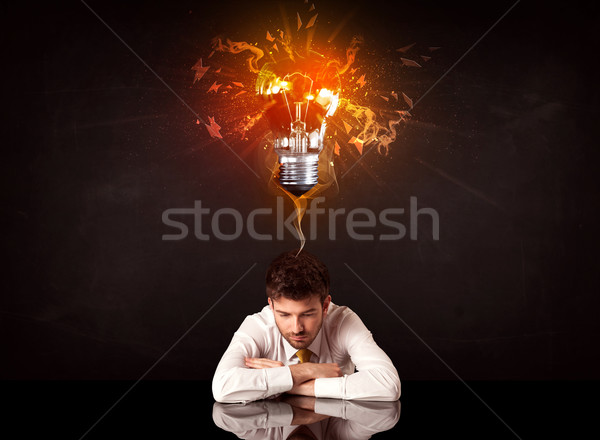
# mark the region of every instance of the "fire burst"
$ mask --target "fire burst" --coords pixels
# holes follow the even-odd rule
[[[211,137],[239,137],[246,142],[245,154],[255,150],[262,159],[267,186],[273,191],[287,194],[294,203],[297,214],[296,228],[304,246],[305,241],[300,225],[308,200],[327,191],[330,195],[338,192],[333,157],[359,159],[366,147],[375,148],[382,155],[387,155],[398,134],[399,125],[411,116],[413,101],[405,92],[387,91],[377,87],[376,69],[361,66],[357,58],[364,43],[361,37],[353,37],[345,50],[345,58],[330,55],[331,49],[313,40],[318,14],[313,4],[306,14],[297,13],[297,30],[265,30],[265,40],[261,44],[216,37],[212,42],[212,50],[208,59],[217,53],[240,54],[245,57],[245,73],[223,64],[212,71],[221,75],[210,77],[209,69],[213,66],[205,66],[201,58],[192,69],[196,71],[194,80],[201,88],[213,83],[205,90],[220,97],[231,97],[234,101],[223,105],[221,111],[211,110],[219,120],[218,124],[213,116],[206,127]],[[420,64],[408,57],[414,44],[399,48],[401,65],[410,68],[421,68]],[[380,107],[381,101],[398,107],[384,111]],[[303,36],[307,37],[305,45],[297,45]],[[424,62],[430,61],[430,56],[420,56]],[[321,54],[311,48],[319,45]],[[216,59],[206,64],[219,64]],[[202,77],[209,77],[203,86]]]

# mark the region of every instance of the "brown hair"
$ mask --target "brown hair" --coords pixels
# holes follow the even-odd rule
[[[313,295],[318,295],[322,304],[329,294],[330,280],[327,267],[315,256],[303,250],[299,255],[297,249],[283,253],[274,259],[267,270],[266,277],[266,292],[268,297],[272,299],[277,299],[282,296],[296,301],[305,299]]]

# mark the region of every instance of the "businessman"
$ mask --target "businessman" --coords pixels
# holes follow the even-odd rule
[[[237,331],[217,367],[213,380],[212,389],[215,400],[222,403],[251,402],[285,393],[324,398],[355,400],[395,401],[400,397],[400,381],[396,370],[390,359],[375,342],[371,334],[357,315],[347,307],[334,304],[329,293],[330,279],[327,267],[312,254],[295,250],[283,253],[270,264],[266,276],[266,288],[268,303],[260,312],[247,317]]]

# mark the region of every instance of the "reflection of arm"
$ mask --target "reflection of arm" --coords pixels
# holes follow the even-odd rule
[[[375,342],[370,332],[355,313],[351,312],[342,317],[337,329],[337,338],[338,346],[346,349],[358,372],[338,378],[323,378],[315,380],[315,396],[318,397],[360,400],[392,401],[399,399],[400,394],[400,381],[397,372],[390,359]]]
[[[321,414],[315,412],[315,405],[316,399],[313,397],[297,395],[286,395],[283,396],[281,401],[292,406],[294,416],[292,421],[292,425],[306,425],[316,423],[330,417],[329,415]]]
[[[248,317],[242,324],[236,333],[218,365],[213,379],[212,386],[213,395],[216,401],[224,403],[247,402],[266,398],[290,390],[293,384],[291,373],[289,367],[282,367],[258,369],[250,369],[245,367],[244,357],[261,357],[260,343],[266,346],[265,339],[267,335],[265,330],[256,318]]]
[[[272,401],[261,401],[244,405],[236,404],[227,404],[215,403],[213,407],[213,421],[219,428],[233,433],[240,438],[277,438],[277,433],[274,429],[292,424],[293,414],[292,406],[284,403]]]
[[[394,427],[400,418],[400,402],[396,400],[392,402],[360,401],[347,401],[332,399],[317,399],[315,403],[315,412],[331,416],[329,438],[351,439],[356,439],[369,438],[376,433],[385,431]]]

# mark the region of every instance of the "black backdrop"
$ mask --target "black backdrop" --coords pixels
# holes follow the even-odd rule
[[[1,377],[35,379],[137,379],[199,320],[196,326],[156,365],[146,378],[210,379],[219,358],[242,318],[265,305],[263,278],[267,263],[276,255],[299,244],[289,233],[282,240],[256,241],[245,232],[233,241],[187,239],[164,242],[162,235],[176,232],[162,223],[161,214],[168,208],[191,208],[198,199],[213,212],[221,208],[236,208],[245,218],[255,207],[276,208],[276,200],[256,177],[222,145],[214,142],[196,118],[83,3],[27,9],[5,6],[7,35],[2,89],[5,98],[2,184],[5,258],[0,321],[3,350]],[[521,2],[415,107],[411,121],[402,127],[388,157],[372,152],[343,177],[357,157],[345,153],[335,159],[340,191],[321,205],[326,208],[368,208],[377,214],[388,207],[410,209],[410,198],[439,212],[440,238],[433,241],[428,217],[421,218],[417,240],[358,241],[342,231],[335,241],[327,237],[328,217],[317,217],[318,239],[308,241],[305,248],[321,257],[331,269],[333,301],[356,309],[398,368],[401,379],[454,379],[452,374],[407,327],[411,328],[464,379],[597,379],[600,365],[597,353],[598,262],[595,220],[597,198],[592,133],[597,116],[598,94],[593,68],[597,45],[597,15],[586,5],[557,10],[549,2]],[[226,114],[205,91],[215,78],[209,75],[193,88],[193,63],[210,53],[209,39],[218,34],[249,40],[261,38],[267,28],[280,26],[278,3],[235,2],[131,3],[88,2],[98,15],[203,118]],[[338,38],[347,40],[355,31],[365,37],[364,57],[377,54],[398,63],[397,48],[416,42],[421,47],[442,46],[418,73],[407,73],[407,85],[416,100],[460,58],[513,3],[400,2],[316,3],[322,25],[331,28],[350,11],[354,11]],[[242,141],[232,141],[232,147],[258,171],[257,161]],[[276,233],[276,219],[264,216],[257,226],[261,233]],[[285,3],[289,13],[305,5],[300,1]],[[371,231],[376,235],[394,232],[380,224]],[[404,323],[382,304],[370,289],[382,298]],[[256,263],[240,283],[230,287]],[[365,287],[348,266],[371,287]]]

